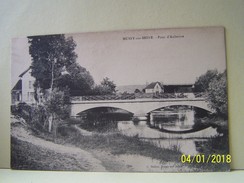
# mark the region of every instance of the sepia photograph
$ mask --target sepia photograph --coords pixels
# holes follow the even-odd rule
[[[101,172],[203,172],[230,171],[231,157],[229,153],[227,87],[227,78],[225,44],[225,31],[223,27],[199,27],[197,28],[177,28],[99,32],[29,36],[12,39],[11,66],[11,168],[18,170],[51,170]]]

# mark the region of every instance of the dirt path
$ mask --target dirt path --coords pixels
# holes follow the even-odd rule
[[[20,125],[12,127],[11,131],[11,135],[16,138],[22,141],[26,142],[31,143],[31,144],[47,150],[62,154],[76,160],[76,161],[83,170],[92,171],[106,171],[105,167],[103,166],[101,161],[97,159],[90,153],[79,148],[78,148],[71,146],[56,144],[36,137],[30,134],[23,126]]]

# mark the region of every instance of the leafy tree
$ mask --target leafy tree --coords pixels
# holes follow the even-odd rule
[[[95,86],[93,90],[93,94],[96,95],[108,95],[115,94],[116,92],[116,86],[113,81],[112,81],[108,78],[107,77],[103,79],[100,85]]]
[[[220,73],[216,70],[208,70],[207,72],[199,77],[195,83],[195,86],[194,91],[197,92],[204,92],[208,95],[206,95],[206,99],[208,102],[210,107],[219,115],[223,117],[227,117],[228,110],[227,107],[227,89],[226,70],[222,73]]]
[[[220,74],[219,74],[213,78],[209,84],[208,91],[208,95],[207,99],[211,108],[215,110],[216,110],[217,113],[223,115],[221,116],[227,117],[228,112],[227,103],[227,88],[226,75],[226,71]]]
[[[29,48],[29,52],[32,58],[32,75],[36,80],[36,84],[43,89],[47,89],[51,87],[51,82],[52,78],[59,78],[61,69],[65,66],[67,67],[72,64],[75,63],[77,56],[74,50],[75,50],[76,45],[71,37],[67,38],[63,35],[48,35],[46,36],[36,36],[28,37],[28,41],[30,45]],[[53,72],[53,77],[52,75]]]
[[[29,52],[32,58],[32,75],[36,80],[34,86],[43,90],[56,87],[61,88],[68,86],[71,92],[74,91],[78,92],[80,95],[84,95],[90,91],[94,84],[93,78],[87,70],[76,63],[77,55],[75,52],[76,43],[74,41],[72,37],[66,37],[62,34],[60,35],[34,36],[28,38],[30,46],[29,47]],[[62,71],[65,67],[70,75],[62,76]]]
[[[47,130],[48,121],[47,119],[49,115],[48,114],[45,106],[41,105],[37,105],[35,106],[31,106],[31,121],[33,126],[37,129],[41,131],[44,130],[44,131]]]
[[[87,70],[76,63],[74,63],[67,68],[68,73],[70,73],[69,75],[65,75],[60,79],[56,82],[56,86],[60,87],[59,88],[68,86],[70,89],[70,94],[73,96],[86,95],[91,93],[94,85],[94,81],[93,78]]]
[[[106,89],[105,87],[104,89],[104,87],[100,85],[96,85],[93,89],[92,91],[92,95],[106,95],[107,94]]]
[[[194,85],[194,92],[206,92],[208,90],[209,84],[218,74],[218,72],[215,68],[215,70],[209,70],[204,74],[202,75],[198,78],[197,79]]]
[[[140,93],[142,92],[138,89],[135,89],[134,93]]]
[[[42,103],[44,103],[45,109],[49,113],[45,116],[49,118],[48,123],[48,129],[50,133],[53,129],[56,135],[56,129],[58,121],[62,121],[66,117],[68,116],[69,102],[67,102],[69,99],[69,92],[81,95],[85,94],[91,91],[94,84],[93,78],[87,70],[76,63],[77,55],[75,52],[76,43],[74,41],[72,37],[66,37],[62,34],[60,35],[36,36],[28,37],[29,47],[29,52],[32,58],[32,62],[31,66],[32,72],[32,76],[35,77],[35,83],[34,85],[36,93],[36,99],[44,98],[46,100],[42,100]],[[65,76],[64,71],[67,71]],[[48,90],[45,89],[52,89]]]
[[[116,93],[116,86],[113,81],[109,81],[111,80],[107,77],[106,78],[105,77],[101,83],[102,86],[107,89],[108,94],[112,94]]]
[[[49,132],[53,131],[56,138],[56,133],[58,125],[65,119],[69,117],[70,109],[70,104],[69,106],[70,101],[69,92],[67,88],[63,91],[61,91],[57,88],[54,88],[52,92],[50,93],[48,98],[44,101],[44,105],[46,110],[49,114],[49,123],[48,130]]]

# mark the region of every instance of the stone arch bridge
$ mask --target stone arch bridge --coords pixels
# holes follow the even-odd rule
[[[148,113],[152,111],[163,107],[181,105],[191,106],[201,108],[211,112],[213,112],[211,108],[208,105],[204,98],[191,98],[193,99],[185,98],[173,98],[169,99],[141,99],[119,100],[94,100],[90,101],[74,100],[71,101],[71,117],[77,117],[79,113],[93,108],[102,107],[112,107],[121,109],[125,110],[134,114],[134,116],[144,116]]]

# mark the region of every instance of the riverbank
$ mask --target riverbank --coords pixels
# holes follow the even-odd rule
[[[13,169],[51,170],[96,171],[134,172],[182,172],[205,171],[226,171],[229,167],[221,168],[222,164],[209,165],[205,164],[204,165],[184,164],[180,162],[181,153],[178,147],[167,149],[153,145],[151,142],[144,141],[137,136],[127,136],[117,132],[116,131],[103,133],[87,131],[78,125],[66,125],[58,129],[58,136],[54,140],[52,134],[40,132],[29,128],[28,124],[16,121],[11,124],[12,145],[12,160],[11,165]],[[201,149],[206,148],[210,152],[219,152],[214,149],[209,149],[209,145],[214,148],[216,141],[208,141],[215,144],[209,144],[201,143]]]
[[[76,147],[72,146],[65,146],[48,141],[37,137],[33,135],[29,129],[21,124],[12,124],[11,129],[11,167],[14,169],[21,169],[44,170],[70,170],[93,171],[105,171],[105,168],[102,166],[100,161],[95,158],[88,152]]]
[[[28,127],[16,122],[15,124],[12,124],[11,135],[11,167],[14,169],[50,170],[96,171],[137,172],[181,172],[183,171],[190,172],[195,170],[179,163],[179,159],[180,153],[168,150],[163,150],[154,146],[149,143],[140,141],[137,137],[128,137],[118,134],[103,135],[101,134],[88,134],[84,135],[73,126],[66,126],[66,135],[60,136],[56,139],[56,143],[52,142],[48,136],[40,138],[41,134],[40,133],[38,138]]]

